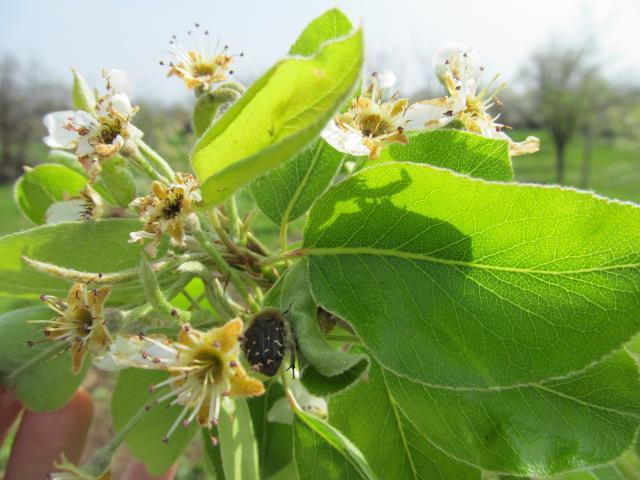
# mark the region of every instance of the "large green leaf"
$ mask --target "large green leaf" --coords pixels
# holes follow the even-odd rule
[[[640,460],[633,449],[628,451],[611,463],[586,470],[572,472],[549,478],[548,480],[640,480]]]
[[[352,29],[352,25],[349,19],[338,8],[334,8],[327,11],[323,14],[312,21],[300,35],[289,51],[290,55],[298,55],[309,56],[315,54],[319,49],[323,43],[335,38],[347,35]]]
[[[136,188],[135,181],[131,173],[127,168],[126,160],[122,157],[118,156],[114,156],[101,162],[102,169],[96,185],[96,190],[107,198],[106,199],[115,205],[125,207],[136,197]]]
[[[307,480],[331,480],[354,479],[375,480],[377,477],[362,454],[354,444],[340,432],[330,425],[319,419],[303,411],[296,406],[294,410],[294,456],[299,478]]]
[[[422,164],[392,163],[366,169],[331,189],[313,205],[305,230],[304,251],[310,258],[310,280],[315,300],[328,310],[349,321],[377,360],[385,367],[419,382],[454,387],[494,387],[531,383],[581,369],[626,342],[640,328],[640,207],[610,200],[585,192],[562,188],[486,182]]]
[[[482,136],[458,130],[446,129],[411,135],[409,144],[393,144],[383,151],[378,161],[380,163],[391,160],[417,162],[447,168],[473,177],[493,180],[510,181],[513,177],[513,169],[509,153],[508,141],[491,139]]]
[[[415,427],[439,448],[453,457],[488,470],[522,475],[547,476],[569,470],[599,465],[613,460],[630,447],[640,423],[640,380],[636,365],[627,353],[620,351],[604,361],[591,366],[580,374],[527,387],[517,387],[498,390],[458,390],[430,387],[387,372],[384,376],[394,401]]]
[[[128,243],[129,232],[142,229],[139,220],[112,219],[92,222],[75,222],[43,226],[6,236],[0,238],[0,296],[14,296],[37,298],[44,293],[65,297],[71,283],[33,269],[24,262],[23,256],[59,266],[84,272],[107,273],[138,267],[142,250],[141,245]],[[109,302],[128,300],[135,293],[139,294],[140,284],[136,281],[125,284],[119,284],[110,297]]]
[[[308,270],[306,261],[300,261],[288,271],[287,275],[283,282],[280,300],[280,306],[283,311],[288,310],[287,316],[296,339],[297,346],[305,362],[302,371],[301,381],[311,392],[317,395],[327,395],[341,390],[347,387],[357,380],[366,370],[369,364],[368,357],[364,354],[338,350],[332,347],[325,339],[319,327],[317,317],[317,305],[312,298],[308,281]]]
[[[19,399],[25,407],[33,411],[52,411],[64,405],[82,383],[90,362],[85,360],[82,370],[75,376],[71,371],[71,360],[69,352],[61,353],[65,346],[60,342],[41,342],[44,338],[41,324],[27,323],[31,320],[49,320],[56,314],[46,307],[31,307],[0,315],[0,385],[15,390]],[[27,346],[28,341],[38,342],[31,347]]]
[[[180,404],[169,407],[170,399],[161,404],[156,405],[147,412],[144,417],[128,434],[125,440],[133,455],[145,464],[148,472],[153,475],[159,475],[168,470],[182,452],[188,445],[198,429],[196,422],[187,427],[179,426],[171,436],[167,444],[162,441],[170,428],[179,415],[183,408]],[[159,371],[138,369],[127,369],[120,372],[116,386],[112,396],[111,409],[115,429],[118,430],[127,424],[128,420],[145,405],[150,405],[155,397],[168,391],[163,390],[153,397],[149,392],[149,385],[157,384],[167,378],[167,373]]]
[[[276,401],[284,397],[285,393],[283,388],[278,382],[273,382],[268,388],[264,395],[247,399],[247,403],[250,410],[258,448],[261,478],[269,478],[282,470],[291,463],[293,443],[292,426],[287,424],[268,421],[267,416]]]
[[[198,141],[192,155],[192,166],[203,184],[202,191],[205,204],[217,204],[258,176],[290,158],[309,144],[348,97],[358,80],[362,62],[362,32],[358,31],[349,36],[327,43],[313,57],[291,57],[280,61],[250,87],[247,91]]]
[[[364,454],[370,465],[380,478],[392,478],[397,480],[412,479],[439,480],[480,480],[480,470],[454,460],[433,446],[424,435],[420,434],[399,410],[389,391],[380,368],[377,364],[373,364],[368,373],[368,378],[343,393],[331,398],[330,405],[330,423],[346,435]]]
[[[52,204],[70,197],[79,195],[87,182],[84,176],[65,166],[54,164],[41,164],[23,174],[15,184],[14,195],[17,205],[26,217],[36,224],[45,224],[45,215]]]
[[[223,469],[227,480],[258,480],[260,476],[260,470],[258,462],[258,452],[256,438],[254,432],[251,415],[246,399],[235,399],[231,405],[234,409],[230,411],[221,410],[218,429]]]
[[[286,224],[304,214],[319,195],[328,187],[335,176],[345,155],[328,145],[325,141],[320,139],[305,150],[283,164],[278,166],[253,182],[251,186],[251,194],[262,211],[271,219],[278,224]]]

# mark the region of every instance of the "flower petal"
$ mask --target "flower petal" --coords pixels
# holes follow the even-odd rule
[[[454,105],[451,99],[447,98],[442,98],[438,99],[428,100],[414,103],[405,112],[406,128],[409,131],[434,130],[442,127],[449,123],[454,117]]]
[[[43,138],[46,145],[52,148],[59,148],[68,149],[73,148],[74,144],[77,139],[77,133],[64,127],[64,125],[69,123],[72,119],[74,115],[74,111],[60,111],[47,114],[43,118],[43,125],[47,128],[49,135]]]
[[[132,86],[130,81],[127,75],[124,71],[117,69],[110,69],[112,70],[105,69],[103,72],[103,76],[107,82],[107,89],[108,89],[115,93],[123,93],[130,97],[132,93]]]
[[[369,155],[370,152],[368,147],[363,142],[363,137],[359,132],[343,130],[337,126],[334,120],[331,120],[330,122],[321,133],[322,138],[330,144],[334,148],[339,151],[356,156],[362,156]]]

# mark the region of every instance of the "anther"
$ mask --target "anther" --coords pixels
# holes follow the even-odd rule
[[[218,341],[214,341],[212,344],[214,348],[218,349],[221,348],[221,343]]]
[[[166,436],[162,438],[162,442],[165,444],[168,444],[169,442],[169,438]]]
[[[229,362],[229,365],[231,368],[235,368],[239,365],[238,364],[237,362],[232,360],[232,361]]]
[[[34,342],[31,340],[29,340],[26,342],[28,347],[32,347],[34,346]]]
[[[214,447],[218,446],[219,442],[219,439],[217,437],[213,436],[211,436],[211,442]]]

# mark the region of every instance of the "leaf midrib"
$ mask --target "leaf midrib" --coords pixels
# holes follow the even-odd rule
[[[571,270],[546,270],[531,268],[521,268],[487,264],[476,263],[462,260],[456,260],[448,259],[412,252],[407,252],[391,249],[384,249],[368,247],[304,247],[299,251],[300,255],[309,256],[365,255],[392,257],[411,260],[418,260],[436,264],[458,267],[465,267],[478,269],[540,275],[555,275],[559,276],[576,274],[595,273],[614,270],[631,269],[640,268],[640,263],[631,263],[615,265],[609,265]]]

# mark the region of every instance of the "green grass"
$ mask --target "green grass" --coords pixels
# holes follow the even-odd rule
[[[636,150],[618,147],[614,142],[605,140],[598,140],[595,145],[592,154],[592,169],[588,188],[605,196],[629,201],[640,202],[640,150]],[[541,139],[541,148],[538,153],[514,158],[513,162],[517,181],[551,184],[556,184],[555,159],[554,145],[549,135],[545,132],[535,132],[515,131],[511,137],[518,140],[524,139],[528,135],[535,135]],[[567,148],[567,167],[565,184],[579,187],[583,144],[581,137],[577,137],[572,140]]]

